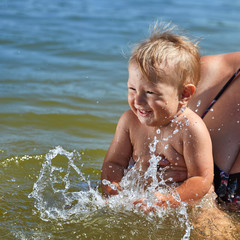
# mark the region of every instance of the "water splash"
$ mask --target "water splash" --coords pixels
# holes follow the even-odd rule
[[[155,135],[154,137],[154,141],[153,142],[149,144],[150,153],[152,153],[156,151],[156,146],[159,141],[159,139],[158,141]]]
[[[149,161],[150,165],[143,177],[147,180],[149,177],[152,180],[150,185],[147,189],[146,191],[148,196],[147,201],[147,206],[152,206],[156,200],[153,196],[155,192],[157,192],[165,194],[169,194],[170,193],[180,204],[181,200],[181,199],[177,191],[176,191],[166,184],[166,180],[164,180],[164,172],[169,168],[168,166],[161,168],[161,170],[159,173],[158,169],[158,163],[162,160],[162,156],[159,156],[159,154],[156,154],[156,148],[158,143],[162,144],[161,140],[158,140],[155,136],[154,139],[149,145],[151,159]],[[187,204],[183,202],[178,210],[178,220],[186,227],[185,232],[185,233],[182,239],[186,240],[190,238],[191,230],[193,228],[187,214]],[[176,128],[171,135],[162,139],[162,141],[166,141],[179,132],[179,128]],[[185,122],[181,123],[183,122],[178,123],[178,127],[182,128],[185,124],[188,125],[188,119],[185,119]],[[169,146],[167,143],[164,147],[164,150],[167,150]],[[170,180],[172,179],[167,179]]]
[[[118,214],[122,212],[132,212],[135,214],[143,214],[134,206],[133,202],[138,199],[145,198],[148,206],[152,206],[156,200],[153,194],[156,190],[161,193],[168,193],[171,191],[176,200],[181,201],[176,191],[174,192],[165,182],[163,176],[167,167],[163,169],[160,174],[157,170],[157,163],[161,160],[161,156],[155,155],[156,147],[159,140],[155,137],[150,148],[151,157],[150,160],[150,165],[143,178],[134,165],[131,169],[126,170],[125,174],[120,183],[122,190],[119,194],[107,199],[103,198],[100,192],[92,187],[91,181],[85,176],[79,167],[75,163],[81,161],[81,156],[77,151],[69,152],[59,146],[49,151],[42,165],[38,179],[34,184],[33,189],[29,196],[35,200],[34,206],[43,221],[49,221],[53,220],[62,221],[68,221],[73,218],[85,218],[90,215],[102,211],[113,211]],[[187,214],[186,205],[176,210],[156,206],[156,213],[150,213],[145,217],[155,222],[154,218],[158,217],[159,225],[172,214],[177,215],[178,224],[186,226],[185,234],[183,239],[188,239],[191,228]],[[114,189],[115,185],[111,184],[108,180],[103,180],[103,184],[108,185]],[[151,184],[146,188],[145,182],[151,179]]]
[[[70,153],[59,146],[54,149],[50,150],[46,156],[42,166],[38,180],[34,183],[33,190],[29,195],[29,198],[35,198],[35,208],[39,211],[41,219],[47,221],[50,219],[65,219],[74,214],[80,214],[89,213],[96,210],[96,209],[104,204],[104,201],[98,191],[91,188],[90,182],[75,164],[74,161],[82,158],[79,153],[75,151]],[[64,159],[66,161],[64,166],[54,166],[54,164],[61,165]],[[62,157],[61,162],[55,162],[58,156]]]

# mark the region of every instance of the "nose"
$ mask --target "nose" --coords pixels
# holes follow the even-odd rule
[[[146,104],[146,102],[144,94],[140,93],[139,93],[135,95],[135,104],[139,106],[142,106]]]

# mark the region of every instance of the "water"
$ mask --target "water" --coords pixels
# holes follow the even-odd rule
[[[104,156],[113,136],[117,121],[122,112],[128,109],[127,100],[127,63],[132,45],[147,36],[149,27],[156,19],[173,22],[183,28],[192,36],[201,39],[200,46],[203,55],[235,51],[239,50],[240,31],[239,14],[240,0],[227,1],[219,0],[195,2],[188,0],[179,1],[135,0],[110,1],[104,0],[34,1],[0,0],[0,50],[1,54],[0,69],[0,187],[0,239],[160,239],[175,239],[188,238],[189,223],[184,214],[176,212],[162,213],[163,218],[157,216],[147,216],[134,211],[128,204],[121,204],[115,209],[108,206],[102,200],[99,186],[100,170]],[[47,170],[46,162],[51,160],[53,177]],[[80,204],[79,199],[91,199]],[[53,158],[51,152],[59,153]],[[47,201],[41,202],[37,196]]]

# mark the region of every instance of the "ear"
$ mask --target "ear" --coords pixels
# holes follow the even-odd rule
[[[180,97],[181,98],[180,101],[182,104],[187,104],[187,103],[193,95],[195,93],[196,87],[192,84],[187,84],[183,86],[183,89]]]

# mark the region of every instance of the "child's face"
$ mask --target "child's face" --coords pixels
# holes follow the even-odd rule
[[[173,118],[179,115],[181,106],[179,99],[179,92],[177,88],[173,86],[163,82],[155,83],[150,82],[144,77],[136,63],[130,63],[129,66],[128,94],[128,102],[132,110],[136,115],[141,123],[150,126],[154,126],[158,127],[167,125]]]

